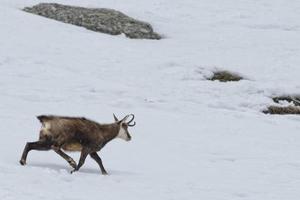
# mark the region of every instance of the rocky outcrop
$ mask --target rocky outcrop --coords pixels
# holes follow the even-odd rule
[[[113,35],[118,35],[124,33],[127,37],[131,38],[142,39],[161,39],[160,35],[154,32],[152,26],[148,23],[137,20],[130,17],[118,11],[112,9],[100,8],[89,8],[70,6],[53,3],[41,3],[37,5],[32,7],[27,7],[23,9],[24,11],[60,21],[66,23],[84,27],[88,29],[93,31],[105,33]]]

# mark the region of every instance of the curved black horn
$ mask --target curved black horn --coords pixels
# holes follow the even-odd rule
[[[135,126],[136,124],[136,122],[132,123],[134,124],[128,124],[130,123],[126,124],[131,127]]]
[[[119,121],[123,121],[128,120],[126,119],[131,116],[133,117],[129,120],[130,121],[125,123],[129,126],[133,126],[137,123],[134,122],[133,124],[129,124],[134,120],[135,117],[134,114],[129,114],[131,115],[127,115],[121,120]]]
[[[131,114],[127,116],[132,116],[132,118],[128,123],[128,124],[132,122],[133,121],[135,117],[134,114]]]
[[[130,124],[134,119],[135,118],[134,114],[133,114],[128,115],[133,117],[131,119],[128,123],[127,121],[127,125],[131,127],[136,125],[136,122],[132,123],[134,124]]]

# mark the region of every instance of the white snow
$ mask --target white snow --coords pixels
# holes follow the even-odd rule
[[[1,0],[0,5],[0,146],[0,200],[77,200],[92,199],[169,200],[194,199],[217,200],[300,200],[300,118],[296,116],[273,116],[261,114],[261,110],[273,104],[270,96],[281,94],[300,94],[300,1],[271,0],[234,0],[230,1],[212,0],[154,0],[150,1],[120,0],[68,0],[47,1],[89,7],[103,7],[117,9],[133,17],[150,22],[156,31],[163,34],[165,39],[157,41],[128,39],[124,36],[110,36],[23,12],[21,8],[39,3],[39,0]],[[69,165],[53,152],[41,152],[33,151],[29,153],[26,167],[18,163],[26,141],[37,141],[40,124],[34,117],[40,114],[51,114],[88,117],[100,122],[113,122],[112,112],[121,117],[134,112],[137,125],[129,130],[133,139],[130,143],[117,139],[106,146],[100,154],[110,176],[102,176],[97,164],[89,157],[80,171],[71,175]],[[228,83],[204,80],[216,69],[229,70],[246,77],[244,81]],[[69,154],[78,160],[79,153]]]

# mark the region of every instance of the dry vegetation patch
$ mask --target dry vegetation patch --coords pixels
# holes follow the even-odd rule
[[[277,106],[269,106],[268,109],[263,111],[263,113],[268,114],[277,114],[281,115],[290,114],[300,114],[300,107],[298,106],[287,106],[283,107]]]
[[[211,81],[218,80],[221,82],[235,81],[239,81],[243,79],[243,77],[241,77],[241,76],[231,72],[227,71],[217,71],[215,72],[214,72],[213,76],[207,79],[209,80],[213,80]]]
[[[300,96],[277,96],[279,97],[274,97],[272,98],[274,102],[279,103],[281,101],[286,101],[290,103],[292,103],[296,106],[300,106]]]
[[[275,103],[280,103],[281,101],[285,101],[291,104],[292,105],[284,106],[269,106],[265,111],[264,109],[263,113],[268,114],[277,114],[281,115],[290,114],[300,114],[300,96],[278,96],[272,98]]]

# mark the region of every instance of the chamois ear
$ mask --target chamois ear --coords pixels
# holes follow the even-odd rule
[[[113,115],[115,122],[118,122],[119,121],[117,117],[116,117],[114,113]]]
[[[119,121],[123,122],[127,122],[126,121],[129,116],[130,115],[126,115],[122,120]]]

